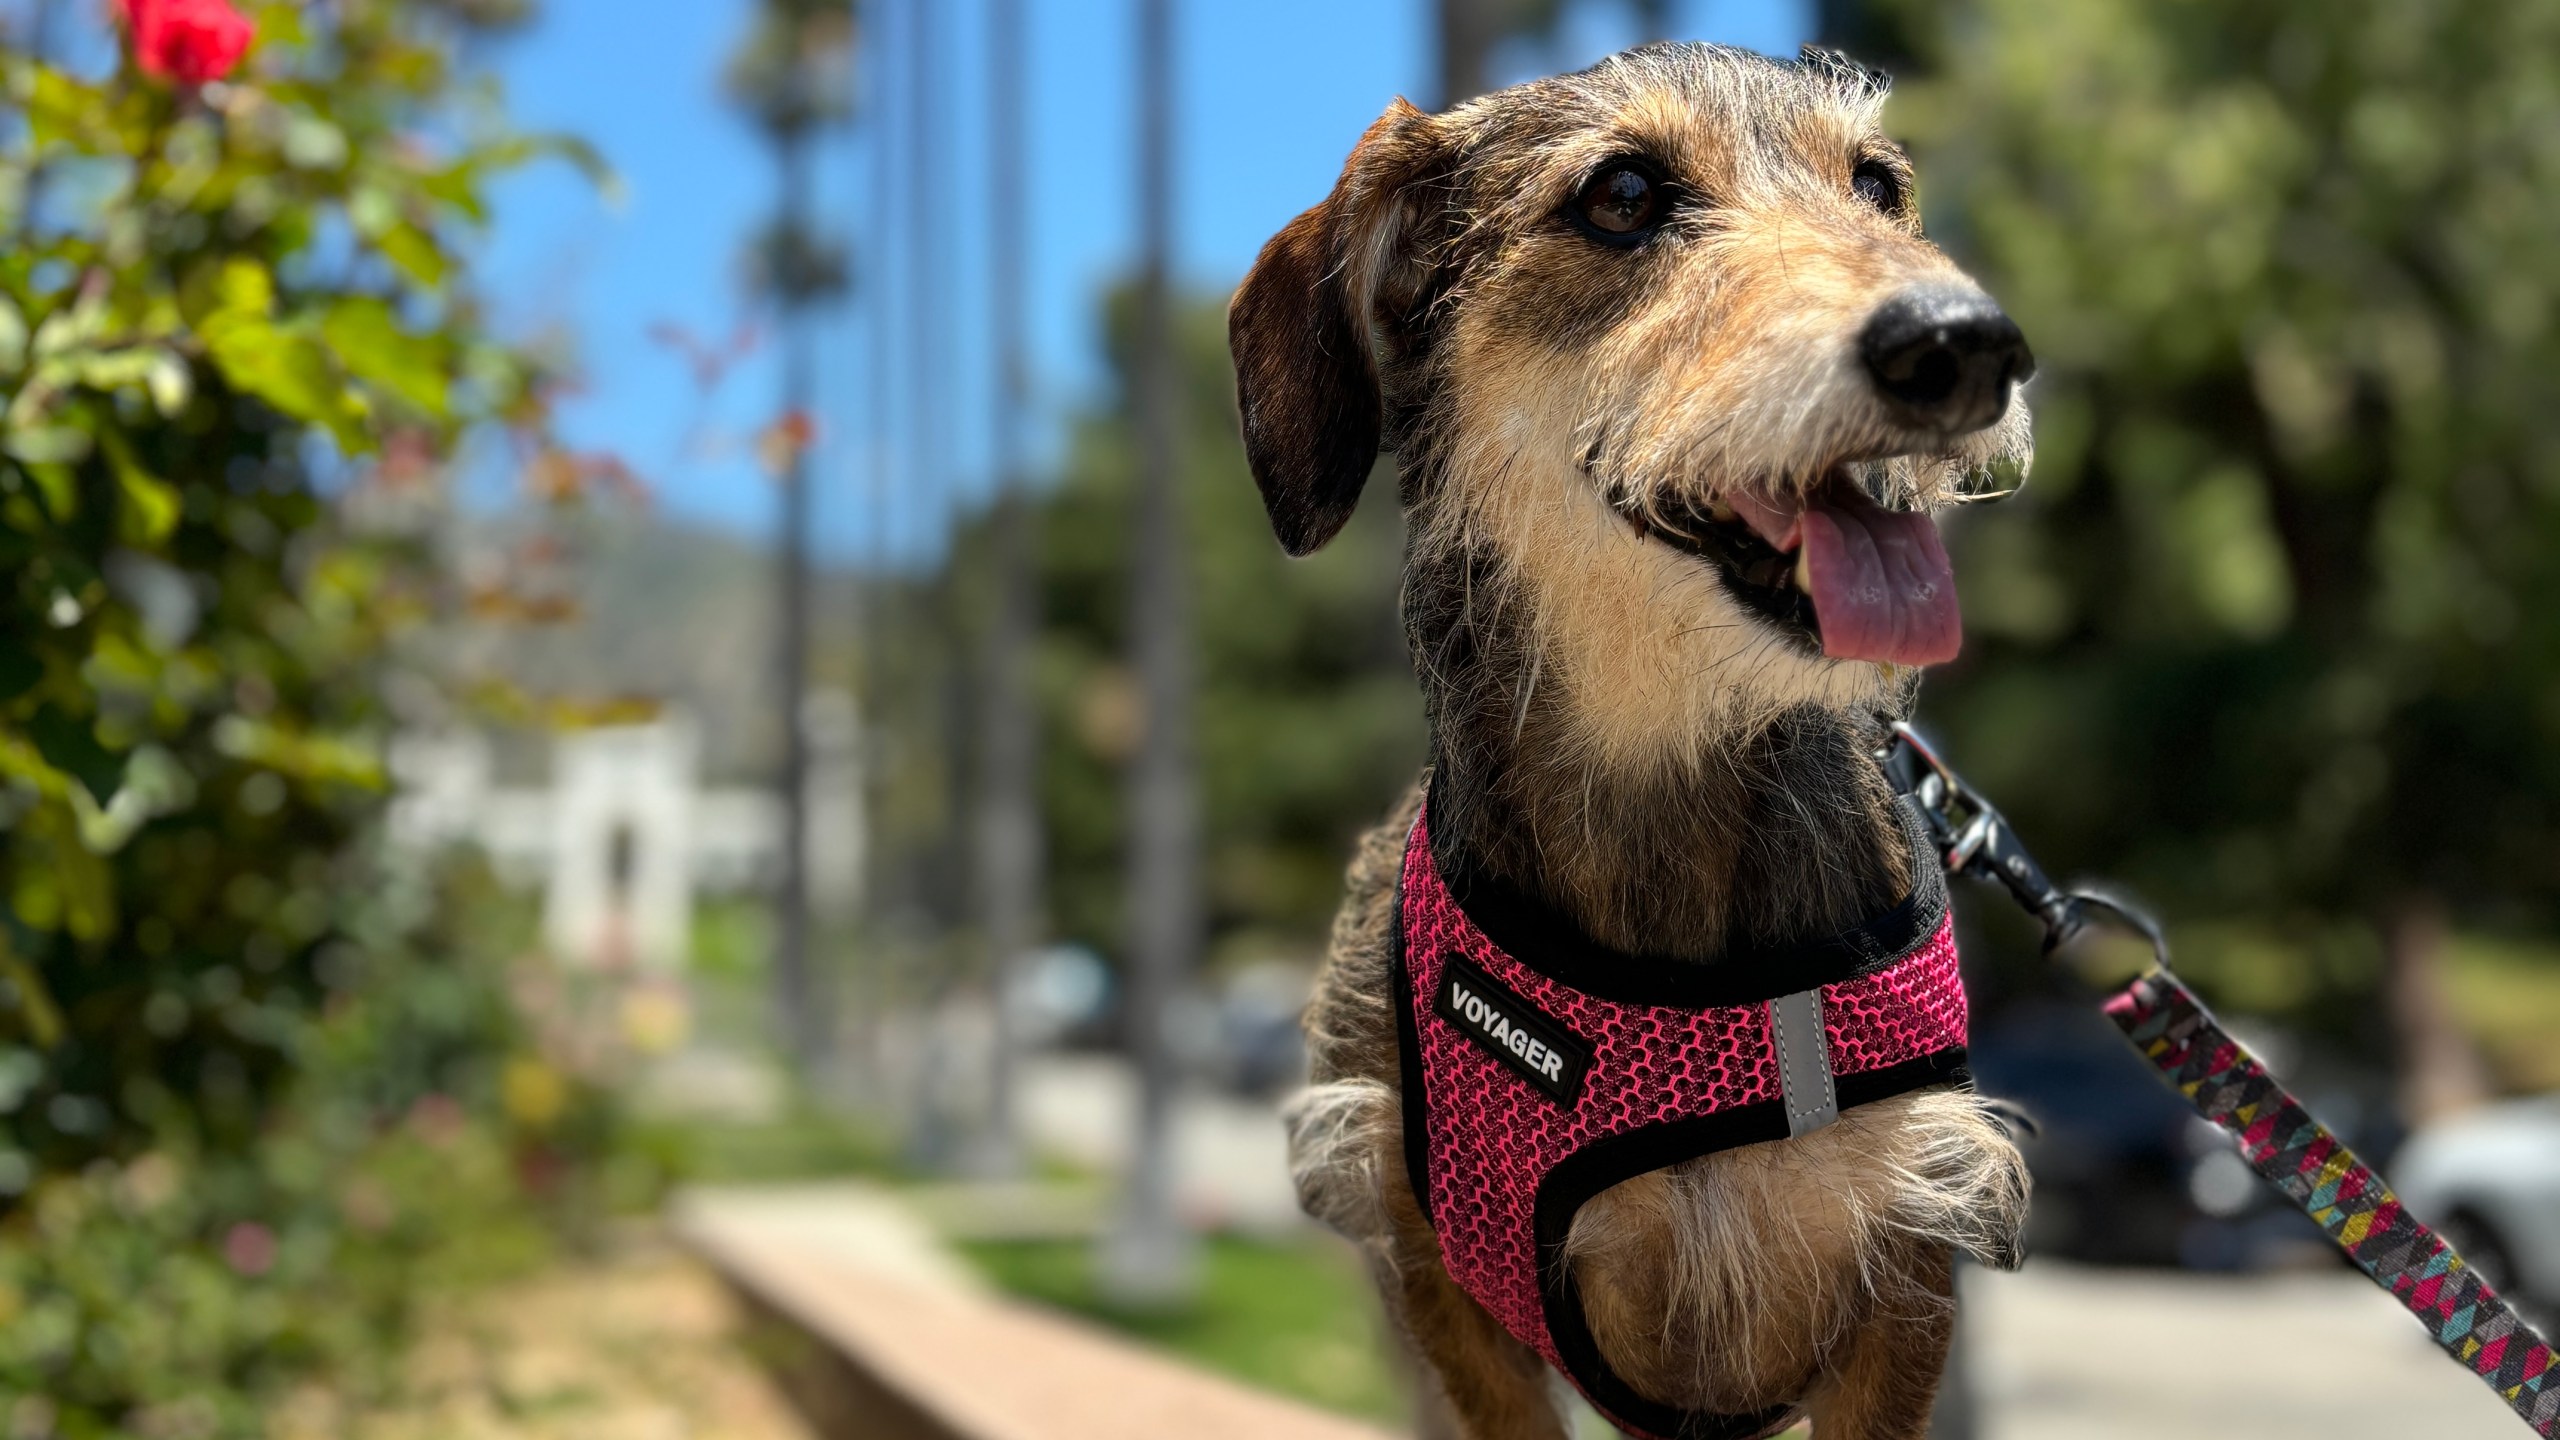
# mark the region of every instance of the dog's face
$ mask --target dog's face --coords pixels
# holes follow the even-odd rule
[[[1788,705],[1869,706],[1890,701],[1912,668],[1952,657],[1960,637],[1953,582],[1930,511],[2022,476],[2029,451],[2026,409],[2015,393],[2033,362],[2008,318],[1921,235],[1908,160],[1877,126],[1884,90],[1867,72],[1818,52],[1793,66],[1714,47],[1656,45],[1430,116],[1398,103],[1363,137],[1333,195],[1274,238],[1236,298],[1231,320],[1247,446],[1276,529],[1293,553],[1315,548],[1344,523],[1383,438],[1405,453],[1418,559],[1463,552],[1523,607],[1523,664],[1561,691],[1580,740],[1613,752],[1654,752]]]

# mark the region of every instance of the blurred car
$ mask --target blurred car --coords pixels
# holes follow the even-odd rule
[[[2009,1009],[1970,1038],[1970,1064],[1981,1093],[2015,1104],[2032,1118],[2036,1133],[2021,1140],[2035,1183],[2028,1238],[2030,1252],[2102,1264],[2175,1264],[2180,1234],[2192,1211],[2185,1197],[2191,1160],[2184,1137],[2191,1112],[2179,1097],[2158,1082],[2103,1017],[2087,1007],[2032,1001]]]
[[[2401,1151],[2389,1173],[2403,1204],[2421,1219],[2436,1226],[2493,1287],[2546,1307],[2560,1307],[2560,1094],[2482,1108],[2419,1130]]]
[[[2238,1271],[2335,1262],[2336,1252],[2318,1228],[2250,1169],[2229,1134],[2199,1116],[2091,1005],[2057,999],[2015,1004],[1976,1030],[1970,1045],[1970,1066],[1982,1094],[2014,1103],[2034,1121],[2036,1133],[2020,1140],[2035,1182],[2028,1234],[2029,1252],[2097,1264],[2167,1266],[2210,1271]],[[2312,1110],[2369,1160],[2386,1159],[2399,1135],[2382,1073],[2304,1048],[2287,1036],[2252,1025],[2242,1037]]]

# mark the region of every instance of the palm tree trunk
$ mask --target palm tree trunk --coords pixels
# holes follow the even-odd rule
[[[1139,171],[1142,269],[1134,386],[1139,468],[1128,625],[1143,714],[1143,734],[1126,783],[1130,842],[1124,923],[1128,966],[1125,1017],[1139,1090],[1133,1163],[1121,1214],[1104,1247],[1103,1281],[1124,1301],[1162,1303],[1183,1296],[1192,1284],[1192,1244],[1175,1211],[1171,1121],[1176,1079],[1166,1031],[1167,1013],[1200,944],[1197,801],[1191,758],[1189,610],[1177,489],[1178,465],[1169,287],[1171,224],[1172,17],[1170,0],[1138,0]]]
[[[793,1062],[806,1067],[823,1048],[825,1028],[813,992],[810,957],[808,889],[808,748],[805,718],[810,621],[808,444],[794,442],[781,480],[778,707],[783,727],[780,787],[783,811],[782,868],[776,903],[777,954],[774,975],[778,1033]],[[813,358],[809,323],[799,299],[784,294],[783,416],[795,422],[806,422],[813,397]],[[808,136],[796,129],[779,138],[783,193],[782,234],[796,237],[804,233],[809,189]]]
[[[1573,6],[1563,0],[1435,0],[1435,17],[1439,41],[1438,104],[1444,108],[1485,93],[1493,84],[1492,53],[1506,40],[1549,38]],[[1634,0],[1630,7],[1639,35],[1648,41],[1669,35],[1672,18],[1669,0]]]
[[[1011,981],[1033,943],[1040,900],[1040,821],[1037,792],[1037,721],[1027,673],[1039,621],[1034,512],[1026,487],[1022,439],[1027,399],[1024,323],[1023,89],[1025,84],[1021,0],[990,0],[988,22],[993,192],[1015,200],[995,206],[991,252],[992,349],[997,369],[992,427],[997,492],[991,552],[997,603],[987,639],[981,706],[981,797],[977,857],[994,1026],[981,1168],[1003,1173],[1015,1168],[1015,1045],[1010,1015]]]
[[[939,25],[950,11],[946,0],[917,0],[906,8],[906,165],[900,202],[906,214],[908,443],[899,499],[930,508],[944,479],[946,340],[945,214],[930,191],[942,180],[942,151],[949,138],[944,122]],[[923,1037],[911,1082],[906,1143],[910,1159],[929,1168],[942,1168],[955,1160],[947,1045],[938,1032]],[[937,930],[957,917],[947,880],[966,859],[967,826],[964,821],[943,828],[902,859],[899,902],[912,916]],[[964,736],[971,676],[962,665],[936,671],[931,687],[919,686],[917,698],[926,734]],[[942,1025],[951,977],[927,946],[919,983],[908,987],[921,1025],[934,1032]],[[974,758],[965,740],[947,744],[938,797],[942,814],[964,815],[968,802],[957,773]],[[934,608],[912,621],[914,634],[937,656],[960,653],[961,637],[946,610]]]
[[[897,470],[896,432],[900,289],[892,278],[901,182],[894,124],[899,67],[889,42],[897,8],[895,0],[877,0],[866,10],[871,82],[868,111],[869,250],[860,295],[867,307],[866,450],[861,501],[862,564],[855,588],[856,677],[861,717],[859,778],[863,820],[859,893],[862,901],[858,943],[852,959],[850,1009],[857,1066],[865,1088],[876,1094],[880,1082],[881,1018],[891,994],[887,961],[892,864],[886,824],[887,723],[885,647],[892,590],[887,574],[889,505]]]
[[[1817,43],[1842,50],[1856,60],[1891,73],[1909,75],[1921,69],[1917,55],[1918,13],[1874,0],[1816,0],[1814,15]]]
[[[2444,976],[2447,924],[2441,902],[2430,894],[2406,895],[2391,907],[2384,926],[2386,1007],[2396,1034],[2402,1117],[2413,1126],[2439,1120],[2483,1102],[2491,1091],[2484,1065],[2454,1011]]]
[[[1490,52],[1504,36],[1503,18],[1493,0],[1436,0],[1436,19],[1439,43],[1437,104],[1444,108],[1483,93],[1487,87]]]

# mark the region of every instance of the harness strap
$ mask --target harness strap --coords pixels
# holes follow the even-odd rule
[[[2432,1230],[2407,1212],[2379,1176],[2269,1075],[2262,1063],[2227,1032],[2168,966],[2166,940],[2155,922],[2124,899],[2089,891],[2064,891],[2049,880],[1995,809],[1964,783],[1909,726],[1896,723],[1893,740],[1877,758],[1895,784],[1915,801],[1950,873],[1996,880],[2045,925],[2048,953],[2066,943],[2094,919],[2111,919],[2143,933],[2155,947],[2156,965],[2104,1002],[2105,1013],[2199,1114],[2234,1136],[2248,1165],[2312,1219],[2353,1262],[2421,1322],[2445,1352],[2492,1387],[2538,1436],[2560,1438],[2560,1356]]]
[[[1915,807],[1898,807],[1909,838],[1910,893],[1888,911],[1840,933],[1778,946],[1737,946],[1714,964],[1606,948],[1536,898],[1491,881],[1461,858],[1445,871],[1432,843],[1428,795],[1405,840],[1388,961],[1398,1037],[1403,1134],[1409,1185],[1436,1237],[1448,1276],[1509,1333],[1546,1359],[1624,1433],[1653,1440],[1752,1440],[1784,1430],[1800,1413],[1792,1402],[1745,1414],[1686,1410],[1640,1394],[1601,1355],[1567,1251],[1573,1220],[1590,1200],[1631,1177],[1739,1146],[1778,1142],[1833,1122],[1841,1112],[1929,1086],[1962,1083],[1966,1008],[1941,864]]]
[[[1822,993],[1807,989],[1768,1001],[1769,1021],[1778,1058],[1781,1093],[1790,1139],[1827,1127],[1838,1119],[1839,1107],[1828,1050]]]

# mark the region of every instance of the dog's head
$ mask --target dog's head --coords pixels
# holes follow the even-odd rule
[[[1272,239],[1234,300],[1230,321],[1247,450],[1276,532],[1293,554],[1319,547],[1345,523],[1381,447],[1402,452],[1417,575],[1434,565],[1479,591],[1492,576],[1517,624],[1515,685],[1561,687],[1584,741],[1646,750],[1793,705],[1872,706],[1892,701],[1912,668],[1952,657],[1960,640],[1953,582],[1930,511],[2023,475],[2030,443],[2018,388],[2034,364],[2016,326],[1921,234],[1909,161],[1878,127],[1882,79],[1824,51],[1792,66],[1721,47],[1654,44],[1576,74],[1505,90],[1434,117],[1398,102],[1366,132],[1331,195]],[[1411,595],[1420,642],[1444,607]]]

